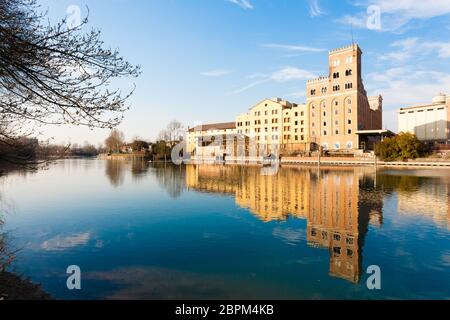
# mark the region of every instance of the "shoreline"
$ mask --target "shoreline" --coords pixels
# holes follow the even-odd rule
[[[450,161],[405,161],[391,162],[368,160],[350,160],[335,159],[337,160],[330,159],[322,160],[314,159],[282,159],[279,161],[270,161],[242,160],[216,161],[211,160],[195,160],[183,161],[184,164],[197,164],[212,165],[216,164],[233,165],[270,165],[274,164],[283,165],[316,166],[353,166],[376,167],[393,167],[416,168],[437,168],[450,169]]]

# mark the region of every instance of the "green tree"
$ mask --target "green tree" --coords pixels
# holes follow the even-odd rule
[[[408,133],[401,133],[396,136],[391,138],[386,138],[375,146],[375,152],[376,156],[380,157],[384,161],[393,161],[410,159],[414,159],[423,156],[427,154],[427,149],[423,143],[419,141],[415,134]]]

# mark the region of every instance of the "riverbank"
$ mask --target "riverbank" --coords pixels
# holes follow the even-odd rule
[[[320,159],[317,157],[284,157],[279,160],[264,160],[261,158],[227,158],[226,161],[206,160],[193,160],[185,161],[185,163],[200,164],[215,164],[219,163],[226,164],[255,165],[274,164],[274,163],[295,165],[316,166],[320,165],[333,166],[365,166],[388,167],[419,167],[442,168],[450,168],[450,159],[424,158],[405,161],[391,161],[393,162],[380,161],[375,158],[351,157],[321,157]]]
[[[112,154],[100,154],[96,157],[99,159],[104,160],[123,160],[138,159],[142,159],[147,158],[147,155],[144,153],[114,153]]]

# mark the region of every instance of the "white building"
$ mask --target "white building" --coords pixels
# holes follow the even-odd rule
[[[419,140],[435,143],[444,144],[450,144],[450,95],[440,94],[433,99],[431,104],[402,108],[398,112],[398,132],[409,132],[415,134]]]

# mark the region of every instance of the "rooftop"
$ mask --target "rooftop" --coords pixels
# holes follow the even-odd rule
[[[217,130],[234,129],[237,127],[236,126],[235,122],[228,122],[224,123],[220,123],[208,124],[199,125],[189,129],[189,132],[200,131]]]

